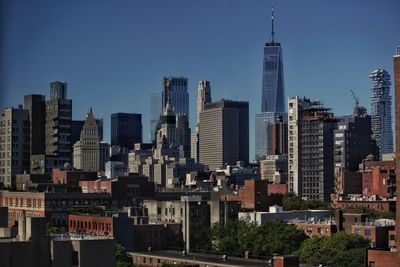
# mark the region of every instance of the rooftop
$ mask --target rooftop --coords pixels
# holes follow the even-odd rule
[[[187,253],[185,257],[181,251],[164,250],[164,251],[138,252],[127,252],[136,257],[140,256],[147,257],[151,256],[156,257],[162,258],[173,261],[176,260],[183,260],[195,264],[199,264],[213,266],[211,265],[217,264],[220,266],[231,266],[235,267],[244,266],[252,266],[256,267],[260,266],[272,266],[272,257],[267,257],[263,259],[248,259],[237,257],[230,257],[229,255],[225,261],[222,257],[222,255],[218,255],[198,253]],[[303,267],[306,267],[306,265],[299,265]]]

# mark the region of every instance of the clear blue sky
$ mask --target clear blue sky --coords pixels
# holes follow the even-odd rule
[[[1,0],[0,23],[0,108],[21,104],[25,94],[37,93],[49,95],[49,82],[53,80],[68,80],[68,94],[73,100],[73,119],[82,119],[91,105],[96,116],[103,116],[105,120],[105,140],[110,141],[110,114],[114,112],[137,112],[143,114],[144,136],[148,136],[150,92],[162,90],[162,76],[186,76],[189,80],[191,123],[193,129],[198,79],[211,80],[213,99],[226,98],[250,101],[250,158],[254,158],[254,114],[260,110],[263,47],[265,42],[270,40],[270,10],[272,1],[261,0],[204,0],[200,1],[176,0],[121,0],[115,1]],[[396,46],[400,44],[400,0],[344,0],[332,1],[310,0],[282,0],[274,1],[276,21],[276,38],[282,45],[283,49],[286,96],[298,95],[320,99],[338,115],[351,113],[354,101],[349,90],[353,89],[360,98],[361,104],[369,107],[369,72],[377,68],[384,68],[393,73],[392,58]]]

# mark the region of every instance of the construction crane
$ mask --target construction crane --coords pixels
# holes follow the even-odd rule
[[[351,88],[351,92],[354,98],[356,107],[360,106],[359,105],[359,99],[355,94],[353,90]]]

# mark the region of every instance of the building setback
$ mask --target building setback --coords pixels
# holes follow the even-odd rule
[[[17,108],[6,108],[0,118],[0,183],[8,187],[15,186],[15,181],[16,175],[26,172],[29,172],[30,166],[30,134],[29,111],[22,109],[22,105]]]
[[[74,144],[73,149],[74,149],[73,156],[73,166],[78,169],[85,171],[100,171],[101,168],[100,163],[100,143],[99,128],[95,119],[92,112],[92,108],[88,113],[80,135],[80,140]],[[104,165],[103,168],[104,171]]]
[[[199,126],[200,130],[199,137],[199,149],[200,163],[207,165],[210,170],[215,170],[226,164],[235,165],[237,161],[243,161],[247,163],[249,159],[249,106],[248,102],[227,100],[224,99],[217,102],[206,104],[204,111],[200,113],[200,121]]]
[[[46,147],[45,152],[46,156],[54,156],[53,162],[53,166],[58,167],[62,167],[67,162],[71,163],[72,145],[70,140],[71,134],[72,108],[72,100],[67,99],[67,83],[64,81],[55,81],[50,84],[50,100],[46,101],[46,134],[45,132],[46,140]]]
[[[192,136],[191,139],[191,156],[197,163],[199,160],[199,131],[200,131],[199,127],[200,113],[205,110],[205,105],[212,102],[210,81],[199,81],[198,89],[197,104],[197,121],[195,131]]]
[[[142,115],[135,113],[115,113],[111,115],[111,146],[119,146],[129,148],[133,148],[134,143],[142,143]]]

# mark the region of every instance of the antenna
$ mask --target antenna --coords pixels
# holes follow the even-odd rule
[[[274,27],[274,11],[273,4],[271,9],[272,13],[271,18],[272,23],[271,25],[272,29],[271,33],[272,37],[272,43],[274,43],[274,34],[275,36]]]
[[[355,104],[357,108],[359,105],[359,98],[357,97],[352,89],[350,89],[351,92],[355,101]]]

